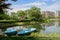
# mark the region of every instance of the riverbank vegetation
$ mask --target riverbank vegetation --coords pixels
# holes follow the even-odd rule
[[[7,26],[7,22],[8,24],[11,23],[9,24],[16,23],[18,26],[19,24],[22,25],[19,23],[23,23],[24,25],[28,24],[32,24],[30,23],[34,24],[34,22],[38,22],[43,23],[47,21],[47,17],[46,19],[42,13],[41,15],[41,9],[37,7],[33,6],[33,7],[29,9],[24,11],[20,10],[16,12],[11,12],[11,15],[6,14],[1,16],[4,18],[0,18],[3,20],[0,20],[0,24],[1,22],[3,24],[4,22]],[[9,16],[6,16],[7,15]]]
[[[0,37],[1,40],[60,40],[60,38],[59,37],[55,38],[57,37],[51,37],[53,38],[49,37]]]
[[[10,14],[12,15],[9,15],[9,12],[8,14],[6,13],[3,14],[3,12],[0,16],[1,16],[1,20],[28,20],[26,19],[31,20],[35,21],[34,20],[38,21],[42,21],[45,20],[45,16],[44,18],[43,14],[41,14],[41,9],[37,7],[33,6],[33,7],[29,9],[24,11],[20,10],[16,12],[11,12]]]
[[[59,40],[60,39],[59,36],[60,38],[59,34],[55,33],[56,34],[49,34],[48,36],[45,34],[41,35],[43,34],[40,34],[41,29],[44,30],[46,29],[44,28],[46,27],[42,27],[42,25],[46,26],[43,24],[46,23],[50,21],[49,18],[51,17],[46,18],[44,14],[41,14],[41,9],[37,7],[34,6],[29,9],[24,11],[20,10],[16,12],[11,12],[9,16],[9,12],[8,14],[5,10],[8,8],[10,7],[8,6],[12,5],[8,3],[7,5],[5,2],[7,0],[3,1],[5,0],[1,0],[0,3],[1,1],[0,5],[1,3],[0,8],[0,29],[5,29],[10,27],[19,26],[23,25],[24,27],[24,25],[28,27],[29,28],[36,28],[38,32],[34,33],[33,33],[29,36],[21,36],[23,37],[17,36],[0,36],[0,39],[3,40]],[[31,36],[31,37],[30,38],[30,36]]]
[[[60,40],[60,38],[59,34],[55,33],[54,34],[50,34],[49,36],[44,35],[46,34],[42,35],[41,36],[38,32],[36,33],[32,33],[31,36],[0,36],[0,39],[3,40]]]

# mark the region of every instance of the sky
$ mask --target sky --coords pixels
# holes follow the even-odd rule
[[[17,12],[19,10],[25,10],[29,9],[33,6],[39,7],[41,10],[42,11],[60,11],[60,0],[19,0],[16,2],[12,2],[14,1],[9,0],[8,3],[12,3],[13,4],[9,7],[13,8],[13,10],[9,10],[9,12]]]

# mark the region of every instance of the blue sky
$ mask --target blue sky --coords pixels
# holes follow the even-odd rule
[[[13,8],[13,10],[9,10],[10,12],[13,11],[15,12],[19,10],[25,10],[29,9],[33,6],[35,6],[41,8],[41,11],[60,11],[60,0],[19,0],[16,2],[11,2],[10,0],[7,2],[12,3],[11,8]]]

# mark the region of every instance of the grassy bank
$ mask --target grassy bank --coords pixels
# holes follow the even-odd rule
[[[27,36],[23,37],[1,37],[0,35],[0,40],[60,40],[60,38],[58,38],[52,37],[54,38],[48,37],[25,37]]]
[[[20,22],[29,22],[33,20],[29,20],[27,19],[25,20],[0,20],[0,23],[9,23]],[[35,21],[37,21],[36,19]]]
[[[36,32],[38,33],[31,33],[33,34],[26,36],[28,35],[24,36],[16,36],[18,35],[10,36],[0,36],[0,40],[60,40],[60,38],[59,33],[58,35],[57,33],[51,34],[48,36],[44,34],[45,35],[40,35],[40,33]]]

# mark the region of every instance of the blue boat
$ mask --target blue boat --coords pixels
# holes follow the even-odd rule
[[[29,28],[28,31],[32,32],[36,32],[36,28]]]
[[[23,30],[17,33],[19,36],[30,35],[32,33],[30,32],[35,32],[36,30],[36,28],[30,28]]]
[[[9,36],[16,35],[17,34],[17,30],[12,28],[13,29],[9,29],[5,31],[5,35],[6,34]]]

